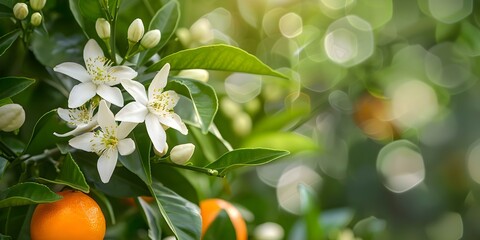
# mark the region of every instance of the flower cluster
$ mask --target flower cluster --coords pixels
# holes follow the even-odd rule
[[[147,90],[140,82],[133,80],[138,74],[135,70],[127,66],[115,66],[104,54],[101,48],[95,40],[90,39],[84,49],[84,57],[85,67],[77,63],[69,62],[62,63],[54,67],[55,71],[66,75],[80,82],[72,88],[68,100],[68,109],[59,108],[57,111],[60,117],[70,125],[76,128],[71,131],[63,134],[54,133],[60,137],[75,136],[68,142],[72,147],[100,155],[97,166],[101,179],[105,184],[110,180],[117,162],[118,154],[123,155],[131,154],[135,149],[135,142],[127,135],[140,123],[145,122],[148,134],[157,152],[166,152],[166,134],[165,129],[172,128],[177,130],[186,135],[189,131],[178,115],[173,111],[179,99],[177,93],[171,90],[164,91],[171,66],[167,63],[155,76]],[[129,103],[124,106],[124,99],[119,86],[121,86],[132,96],[135,101]],[[110,104],[123,108],[115,115],[110,109]],[[104,35],[107,30],[99,28]],[[121,121],[118,125],[116,121]]]

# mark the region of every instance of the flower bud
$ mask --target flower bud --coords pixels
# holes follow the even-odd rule
[[[127,39],[128,39],[130,43],[136,43],[141,40],[144,34],[144,27],[143,23],[141,19],[137,18],[131,23],[128,29],[128,34]]]
[[[206,44],[211,42],[214,38],[214,35],[211,24],[209,20],[205,18],[201,18],[195,22],[190,28],[190,32],[193,40],[198,42],[202,44]]]
[[[154,149],[154,153],[158,156],[163,157],[167,153],[169,148],[167,143],[165,143],[165,145],[164,149],[160,152],[155,148]]]
[[[141,40],[140,44],[142,44],[140,45],[146,49],[149,49],[155,47],[159,42],[161,38],[161,34],[160,30],[154,29],[156,30],[151,30],[146,33],[145,34]]]
[[[7,104],[0,107],[0,129],[1,131],[10,132],[15,130],[21,127],[23,124],[25,120],[25,112],[22,106],[18,104]]]
[[[244,112],[239,112],[241,113],[237,113],[233,118],[233,129],[236,134],[240,136],[244,136],[248,135],[251,131],[252,125],[252,121],[251,116]]]
[[[110,38],[110,24],[106,19],[102,18],[98,18],[96,21],[95,28],[98,35],[101,39],[106,39]]]
[[[46,0],[30,0],[30,5],[32,9],[36,11],[40,11],[45,6],[46,2]]]
[[[284,238],[284,230],[279,224],[271,222],[267,222],[257,226],[254,231],[254,235],[255,239],[262,240],[280,240]]]
[[[209,72],[203,69],[186,69],[188,70],[183,70],[179,72],[178,76],[181,77],[197,80],[203,82],[207,82],[209,78]]]
[[[175,163],[175,164],[184,165],[191,158],[193,154],[196,146],[190,143],[186,143],[188,144],[183,144],[173,147],[170,153],[170,157],[171,161]]]
[[[39,26],[42,22],[42,15],[38,12],[34,12],[36,13],[33,13],[31,17],[30,22],[33,26]]]
[[[185,28],[179,28],[176,32],[177,37],[180,42],[181,42],[183,46],[187,47],[190,46],[192,39],[191,40],[191,35],[189,30]]]
[[[28,14],[28,6],[24,3],[18,3],[14,5],[13,10],[14,15],[18,20],[22,20],[26,18]]]

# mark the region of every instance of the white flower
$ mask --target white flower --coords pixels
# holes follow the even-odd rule
[[[94,111],[97,107],[98,101],[97,104],[91,102],[89,105],[85,104],[78,108],[71,109],[67,109],[59,108],[57,110],[58,116],[72,126],[76,128],[64,134],[53,133],[58,137],[75,136],[88,131],[92,130],[98,126],[97,119],[97,115],[93,115]]]
[[[131,154],[135,149],[135,142],[130,138],[126,138],[136,125],[133,123],[122,122],[118,127],[115,121],[113,113],[110,110],[104,100],[100,102],[97,121],[101,129],[95,132],[88,132],[73,138],[69,142],[70,145],[75,148],[90,152],[94,152],[101,156],[98,158],[97,168],[102,182],[106,183],[110,180],[117,162],[118,154],[122,155],[122,156]]]
[[[134,81],[121,82],[125,89],[136,101],[128,104],[117,113],[116,120],[121,121],[138,123],[145,122],[148,134],[156,150],[161,153],[164,149],[166,144],[166,134],[163,126],[170,127],[179,131],[186,136],[188,129],[177,114],[173,112],[173,108],[177,104],[179,97],[176,92],[170,90],[163,92],[163,88],[166,86],[170,65],[166,64],[155,76],[148,89],[148,97],[144,87],[141,83]]]
[[[121,91],[116,87],[111,87],[127,80],[131,80],[137,76],[137,72],[126,66],[110,66],[113,64],[104,55],[102,50],[98,44],[94,39],[90,39],[87,43],[84,49],[84,57],[86,68],[79,64],[71,62],[65,62],[54,67],[54,71],[62,73],[71,77],[81,82],[81,83],[72,88],[68,101],[68,108],[76,108],[82,105],[97,94],[104,99],[113,104],[119,106],[123,106],[123,97]]]

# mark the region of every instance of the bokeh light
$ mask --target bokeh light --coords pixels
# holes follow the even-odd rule
[[[438,219],[433,223],[427,226],[426,230],[428,235],[430,239],[441,240],[453,240],[462,239],[463,233],[463,224],[462,217],[459,213],[453,212],[447,212]]]
[[[279,28],[282,35],[288,38],[292,38],[296,37],[302,33],[303,29],[303,22],[301,16],[295,13],[291,12],[284,15],[280,18],[279,24]]]
[[[225,79],[225,90],[228,96],[233,100],[239,103],[245,103],[253,99],[260,94],[262,85],[262,81],[261,76],[257,75],[241,73],[233,73]]]
[[[444,23],[451,24],[461,20],[467,16],[472,13],[473,5],[473,0],[428,0],[428,4],[430,12],[435,19],[439,21]]]
[[[411,189],[422,182],[425,177],[425,167],[423,158],[419,151],[417,146],[406,140],[399,140],[386,145],[380,152],[377,159],[377,170],[384,180],[384,186],[391,191],[397,193],[401,193]]]

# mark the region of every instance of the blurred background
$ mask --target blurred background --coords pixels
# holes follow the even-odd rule
[[[197,191],[194,200],[216,197],[224,198],[239,208],[246,220],[250,239],[265,240],[292,239],[313,239],[315,235],[327,239],[430,239],[435,240],[480,239],[480,112],[480,87],[477,83],[480,73],[480,5],[472,0],[180,0],[182,14],[176,35],[162,54],[215,43],[237,46],[256,56],[274,69],[288,76],[289,80],[255,75],[209,71],[197,77],[217,89],[220,106],[215,122],[224,139],[234,148],[249,147],[267,147],[290,150],[290,156],[261,167],[241,169],[223,179],[185,172]],[[48,27],[61,29],[50,40],[32,41],[32,53],[17,55],[23,51],[20,43],[0,60],[0,75],[30,76],[41,80],[34,91],[20,96],[15,101],[30,108],[29,116],[36,120],[45,112],[59,106],[66,95],[49,80],[54,75],[50,68],[44,69],[38,62],[51,67],[58,63],[49,62],[51,55],[73,61],[72,56],[77,56],[80,63],[84,37],[68,11],[68,1],[49,0],[45,11]],[[119,35],[125,36],[128,25],[136,16],[147,22],[153,15],[145,6],[150,3],[157,10],[163,1],[122,1]],[[137,231],[133,236],[147,236],[138,233],[140,215],[127,214],[110,233],[129,225]],[[193,163],[208,160],[208,153],[195,152]],[[10,25],[0,23],[0,32],[6,33]],[[24,132],[34,127],[26,125]]]

